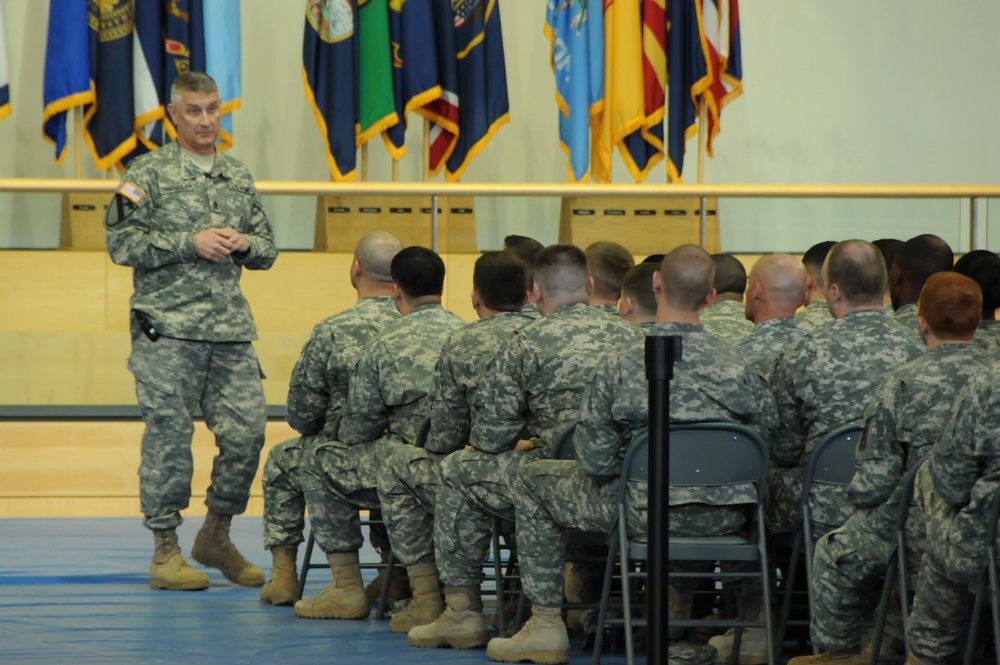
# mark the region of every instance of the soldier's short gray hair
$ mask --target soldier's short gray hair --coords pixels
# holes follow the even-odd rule
[[[218,88],[216,82],[208,74],[201,72],[190,72],[179,74],[171,86],[170,97],[170,103],[176,107],[179,105],[181,96],[186,91],[190,92],[207,93],[218,92]]]

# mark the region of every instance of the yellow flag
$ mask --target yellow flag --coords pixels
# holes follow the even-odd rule
[[[616,144],[623,153],[627,151],[622,139],[643,126],[645,118],[642,72],[642,33],[640,11],[640,0],[604,0],[605,61],[604,104],[600,117],[595,125],[591,162],[591,172],[595,181],[611,182],[611,158],[613,149]]]

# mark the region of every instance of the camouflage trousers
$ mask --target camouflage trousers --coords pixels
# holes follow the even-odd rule
[[[136,379],[137,399],[145,425],[141,448],[140,497],[145,527],[152,529],[175,529],[182,521],[180,512],[189,506],[193,468],[191,445],[194,428],[192,415],[199,406],[209,430],[214,434],[218,453],[214,462],[205,504],[216,514],[236,515],[245,511],[265,437],[266,405],[257,355],[249,342],[227,343],[200,342],[163,337],[154,342],[145,337],[133,320],[132,351],[127,365]]]
[[[969,584],[972,580],[960,581],[947,574],[940,561],[932,553],[925,553],[922,561],[921,574],[918,579],[914,604],[906,626],[907,640],[911,649],[924,658],[939,662],[959,661],[964,652],[968,630],[970,597]]]
[[[278,444],[271,449],[263,469],[262,480],[264,505],[263,516],[265,550],[276,547],[297,545],[303,542],[304,522],[306,500],[302,485],[303,472],[301,468],[303,456],[309,456],[303,451],[323,440],[321,434],[294,438]],[[378,511],[372,511],[369,539],[372,546],[378,551],[388,548],[389,542]]]
[[[771,533],[794,532],[801,523],[802,513],[801,507],[804,467],[785,468],[772,466],[768,475],[766,514],[767,527]],[[814,540],[844,523],[853,511],[847,496],[846,487],[826,485],[814,485],[810,498],[811,524]]]
[[[378,496],[392,550],[402,564],[407,566],[434,562],[434,518],[437,493],[440,480],[439,457],[421,448],[409,445],[397,445],[385,460],[378,478]]]
[[[518,543],[518,556],[524,592],[534,604],[544,607],[559,607],[563,602],[566,529],[572,529],[610,533],[618,517],[617,500],[619,483],[617,479],[602,485],[585,476],[574,460],[542,460],[522,465],[510,479],[511,495],[515,507]],[[628,523],[632,535],[644,534],[646,525],[645,502],[640,510],[637,503],[629,502]]]
[[[457,451],[446,457],[440,464],[441,481],[438,488],[434,526],[434,547],[441,581],[448,586],[479,586],[483,577],[482,566],[488,557],[493,517],[514,521],[514,506],[510,498],[509,480],[520,465],[535,461],[544,456],[544,448],[536,448],[530,451],[493,454],[470,449]]]
[[[881,578],[884,574],[895,545],[895,533],[890,525],[887,529],[877,512],[888,507],[881,506],[872,510],[858,511],[841,527],[826,534],[818,541],[814,554],[811,581],[815,604],[811,630],[813,641],[825,650],[844,650],[859,646],[862,635],[862,620],[872,606],[873,598],[881,589]],[[902,640],[904,631],[898,596],[890,600],[885,631],[893,637]],[[912,533],[907,536],[909,573],[916,574],[923,548],[923,534]],[[922,520],[912,513],[919,509],[911,508],[912,521],[922,527]]]
[[[300,467],[300,483],[310,515],[311,532],[324,553],[354,552],[359,550],[364,542],[358,509],[380,510],[376,488],[379,469],[395,447],[408,445],[388,438],[353,446],[337,441],[319,440],[304,450]],[[373,535],[373,545],[379,547],[377,536]]]
[[[686,537],[727,535],[738,532],[746,521],[744,506],[713,506],[702,504],[669,506],[669,535]],[[709,572],[715,567],[711,562],[693,561],[673,561],[668,564],[668,572]],[[680,592],[693,592],[701,585],[702,580],[698,578],[672,578],[669,585]],[[750,571],[756,567],[752,564],[738,563],[725,563],[722,569],[728,572]],[[756,580],[751,582],[749,592],[752,597],[758,597],[762,594],[760,582]]]

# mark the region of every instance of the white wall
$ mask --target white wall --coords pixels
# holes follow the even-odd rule
[[[746,0],[741,4],[745,94],[725,110],[715,158],[706,164],[706,183],[873,183],[984,184],[1000,182],[1000,91],[994,69],[999,60],[1000,3],[989,0],[943,3],[926,0],[840,0]],[[304,99],[300,71],[304,3],[294,0],[243,0],[243,109],[235,114],[236,145],[231,154],[244,161],[258,180],[327,180],[329,176],[314,118]],[[957,201],[902,201],[756,200],[725,200],[721,205],[723,245],[730,252],[799,251],[824,239],[900,237],[935,231],[959,250],[968,249],[967,206]],[[464,182],[565,182],[565,159],[557,144],[553,83],[542,26],[545,13],[544,0],[502,0],[512,121],[471,164]],[[47,4],[37,0],[2,0],[12,91],[13,115],[0,123],[0,177],[73,177],[71,157],[61,168],[54,165],[51,146],[40,137]],[[477,200],[480,248],[497,248],[506,233],[524,233],[547,243],[556,240],[558,201],[541,199]],[[0,195],[0,247],[54,247],[58,241],[59,195]],[[314,202],[310,198],[271,197],[265,202],[281,248],[308,248],[312,245]],[[420,124],[414,118],[408,138],[412,153],[401,165],[402,180],[419,181]],[[370,180],[390,180],[390,162],[377,140],[371,147]],[[688,145],[688,181],[694,181],[696,143]],[[616,183],[632,180],[620,162],[614,170]],[[86,154],[84,177],[98,177]],[[649,180],[664,182],[662,165]],[[989,247],[1000,247],[999,229]]]

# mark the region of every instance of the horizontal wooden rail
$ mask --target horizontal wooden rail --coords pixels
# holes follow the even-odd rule
[[[7,421],[102,421],[141,420],[141,413],[137,405],[0,405],[0,422]],[[268,420],[285,420],[285,406],[267,406],[267,416]],[[199,408],[194,415],[195,420],[204,420]]]
[[[830,185],[808,184],[716,184],[710,185],[618,184],[500,183],[394,183],[388,182],[342,183],[315,181],[257,181],[257,188],[264,195],[290,195],[459,196],[508,196],[589,197],[612,196],[639,197],[653,196],[676,197],[785,198],[964,199],[983,198],[1000,198],[1000,185]],[[87,179],[0,178],[0,192],[44,193],[49,192],[112,192],[117,185],[117,180]]]

